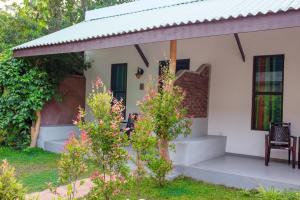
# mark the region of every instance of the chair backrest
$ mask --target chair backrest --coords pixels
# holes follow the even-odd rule
[[[290,130],[290,123],[271,123],[270,126],[270,132],[269,130],[270,138],[270,142],[280,143],[284,143],[289,144],[290,142],[291,131]]]
[[[138,114],[136,113],[130,113],[128,116],[128,121],[126,127],[129,128],[133,128],[134,126],[135,121],[137,120]]]

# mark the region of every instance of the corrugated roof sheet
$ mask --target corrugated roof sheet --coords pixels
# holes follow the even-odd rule
[[[196,23],[208,22],[252,16],[272,13],[285,12],[291,10],[300,10],[300,0],[163,0],[140,0],[138,1],[119,5],[86,12],[86,20],[80,23],[18,46],[14,48],[15,50],[33,47],[44,46],[85,40],[135,32],[148,30],[165,27]]]

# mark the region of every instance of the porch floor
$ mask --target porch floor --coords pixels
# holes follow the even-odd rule
[[[205,161],[200,162],[196,164],[189,166],[178,166],[177,168],[183,175],[215,184],[219,184],[227,186],[248,189],[252,189],[257,188],[261,186],[267,188],[275,188],[283,190],[288,189],[300,190],[300,169],[297,168],[293,169],[292,166],[287,164],[288,163],[280,162],[270,161],[268,168],[264,164],[264,160],[259,158],[245,157],[238,155],[231,155],[227,154],[224,156]]]

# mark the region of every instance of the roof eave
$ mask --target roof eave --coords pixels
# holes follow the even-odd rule
[[[243,17],[218,21],[184,25],[156,29],[131,33],[99,38],[79,41],[66,43],[43,46],[12,50],[14,57],[24,57],[42,55],[56,54],[86,51],[91,50],[108,48],[155,42],[167,41],[177,39],[184,39],[209,36],[213,36],[237,33],[271,30],[285,28],[300,27],[300,10],[292,10],[290,11],[273,14],[259,15],[248,17]]]

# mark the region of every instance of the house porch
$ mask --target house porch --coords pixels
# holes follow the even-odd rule
[[[282,161],[270,161],[268,168],[264,164],[264,159],[259,157],[255,157],[232,154],[225,154],[225,155],[201,162],[188,166],[177,166],[176,168],[179,173],[185,176],[194,178],[195,179],[211,183],[246,189],[254,189],[259,187],[263,187],[268,189],[273,188],[284,190],[300,190],[300,169],[294,169],[286,162]]]

